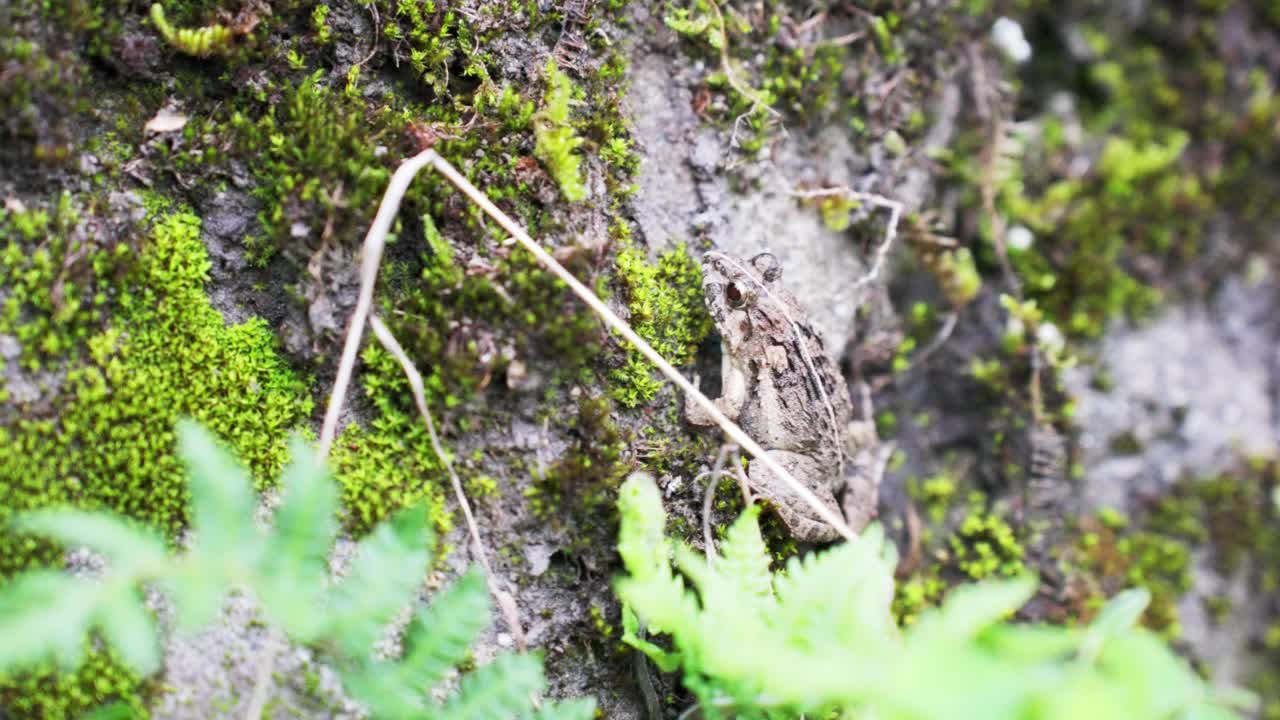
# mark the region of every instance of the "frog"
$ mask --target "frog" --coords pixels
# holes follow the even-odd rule
[[[717,408],[737,424],[777,462],[858,533],[875,518],[879,493],[878,450],[880,445],[870,410],[869,394],[863,393],[861,418],[856,418],[847,382],[825,349],[824,337],[794,296],[781,283],[782,267],[776,256],[766,251],[745,259],[719,251],[707,251],[701,259],[703,300],[722,341],[721,396],[712,400]],[[759,460],[752,459],[745,471],[750,489],[768,502],[793,537],[800,542],[825,543],[838,540],[839,532]],[[695,427],[715,424],[705,409],[693,402],[685,407],[685,419]]]

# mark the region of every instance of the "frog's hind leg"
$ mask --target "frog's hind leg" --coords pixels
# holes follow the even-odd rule
[[[794,538],[804,542],[832,542],[840,538],[839,532],[816,513],[804,500],[758,460],[754,460],[749,464],[748,475],[753,489],[771,504]],[[841,510],[826,480],[826,472],[819,462],[808,456],[789,451],[771,450],[767,453],[795,478],[806,485],[838,518],[841,514]]]

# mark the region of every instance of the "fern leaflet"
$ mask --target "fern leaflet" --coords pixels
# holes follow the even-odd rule
[[[424,507],[406,508],[360,541],[345,581],[329,588],[326,558],[336,534],[337,491],[324,466],[303,442],[292,442],[292,459],[283,476],[283,495],[273,528],[261,531],[252,520],[257,504],[247,472],[200,426],[186,421],[178,427],[179,450],[190,472],[191,515],[194,538],[186,555],[172,556],[157,536],[114,516],[70,510],[48,510],[19,516],[15,522],[23,530],[98,550],[111,561],[107,577],[92,582],[49,570],[28,573],[0,588],[0,673],[52,658],[69,670],[82,663],[86,635],[95,627],[128,666],[145,675],[158,670],[162,661],[156,623],[143,601],[142,584],[156,583],[171,593],[180,626],[195,629],[212,618],[231,589],[243,589],[258,599],[268,623],[284,630],[293,640],[321,645],[349,691],[367,704],[374,718],[448,718],[544,717],[553,720],[586,720],[595,710],[589,699],[545,708],[535,715],[533,699],[545,686],[539,658],[527,655],[504,655],[465,676],[451,699],[442,706],[431,701],[431,693],[466,656],[468,647],[489,622],[488,594],[482,576],[468,572],[417,616],[407,634],[405,657],[395,661],[373,661],[373,646],[391,620],[413,602],[431,555],[432,535]],[[103,718],[116,711],[107,706]]]
[[[693,582],[694,595],[671,570],[660,495],[651,478],[638,473],[625,483],[620,496],[620,549],[628,574],[615,584],[624,604],[625,640],[666,668],[678,664],[705,717],[789,717],[797,715],[883,718],[890,720],[929,718],[992,720],[1000,719],[1234,717],[1231,706],[1249,698],[1215,693],[1152,633],[1134,626],[1148,598],[1142,590],[1120,594],[1088,630],[1008,624],[1005,620],[1035,593],[1036,583],[1030,577],[954,589],[940,608],[923,614],[917,623],[900,633],[891,616],[895,554],[876,525],[855,540],[790,564],[785,572],[768,577],[754,508],[742,514],[722,544],[724,556],[707,559],[681,544],[675,547],[676,566]],[[643,628],[669,634],[676,651],[666,651],[641,636]]]

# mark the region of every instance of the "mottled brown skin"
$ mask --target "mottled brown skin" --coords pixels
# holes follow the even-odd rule
[[[722,396],[714,401],[718,408],[737,423],[779,463],[837,514],[842,509],[851,528],[859,532],[874,515],[879,488],[872,465],[878,441],[870,420],[854,421],[851,401],[846,383],[826,353],[822,338],[792,294],[780,285],[781,269],[774,255],[763,253],[745,261],[719,252],[707,252],[702,261],[704,299],[723,340]],[[748,466],[748,477],[754,490],[771,502],[793,536],[806,542],[830,542],[839,534],[758,460]],[[703,409],[688,404],[685,417],[695,425],[713,424]],[[835,492],[843,489],[844,501],[838,505]]]

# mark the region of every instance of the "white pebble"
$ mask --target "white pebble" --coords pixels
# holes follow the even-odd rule
[[[1008,57],[1016,63],[1023,63],[1030,59],[1032,53],[1032,49],[1025,36],[1019,23],[1006,17],[1002,17],[996,20],[992,28],[992,39],[995,45]]]

